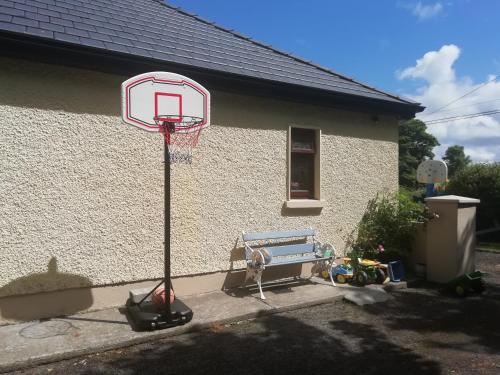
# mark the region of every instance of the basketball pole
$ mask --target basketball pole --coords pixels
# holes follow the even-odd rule
[[[164,216],[164,274],[165,308],[167,316],[166,318],[168,323],[171,323],[172,317],[170,299],[171,281],[170,277],[171,271],[170,252],[171,254],[170,233],[170,228],[171,224],[170,215],[170,175],[171,177],[170,169],[169,146],[165,137],[164,142]]]

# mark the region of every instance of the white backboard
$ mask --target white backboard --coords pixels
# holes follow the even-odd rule
[[[447,166],[445,162],[438,160],[428,160],[421,162],[417,169],[417,181],[421,183],[437,183],[446,182],[447,178]]]
[[[175,73],[163,72],[150,72],[133,77],[122,83],[122,118],[125,123],[150,131],[160,131],[155,119],[162,121],[178,122],[187,117],[200,118],[200,127],[207,127],[210,123],[210,93],[201,85],[189,78]]]

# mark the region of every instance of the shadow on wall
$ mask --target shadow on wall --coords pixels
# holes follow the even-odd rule
[[[462,215],[458,216],[462,219],[461,228],[459,226],[459,236],[457,244],[462,248],[462,252],[459,256],[458,270],[460,274],[465,273],[469,273],[475,271],[475,259],[476,237],[476,215],[477,213],[475,205],[467,206],[462,207]]]
[[[119,76],[85,70],[31,62],[16,59],[2,58],[0,62],[0,77],[4,87],[9,87],[9,90],[0,90],[0,104],[26,108],[32,108],[77,113],[98,114],[112,116],[118,116],[120,112],[120,86],[124,78]]]
[[[263,129],[286,130],[292,124],[296,126],[314,126],[322,129],[322,134],[343,137],[376,140],[387,141],[397,143],[398,139],[398,121],[395,116],[383,115],[378,116],[378,121],[374,120],[373,113],[339,109],[318,105],[314,105],[271,98],[216,91],[212,91],[212,124],[250,129]]]
[[[10,90],[0,90],[0,104],[18,107],[86,114],[97,114],[111,116],[119,116],[121,107],[120,90],[121,84],[127,77],[86,70],[32,62],[18,59],[0,58],[0,81]],[[342,110],[320,106],[254,96],[244,95],[212,90],[212,123],[224,126],[233,126],[246,128],[286,130],[291,123],[312,125],[322,128],[323,133],[345,137],[380,140],[397,142],[397,120],[390,116],[380,116],[376,122],[372,112],[366,113]]]
[[[0,295],[5,296],[0,299],[0,317],[7,320],[27,320],[71,314],[87,309],[93,304],[93,298],[89,288],[92,284],[88,278],[73,274],[58,272],[57,259],[53,256],[49,262],[47,268],[47,272],[30,274],[14,280],[0,288]],[[72,289],[60,290],[66,288],[74,288],[76,287],[82,289]]]
[[[245,269],[237,268],[235,266],[235,261],[244,268],[245,253],[245,249],[243,244],[241,241],[241,236],[238,236],[235,240],[234,246],[231,251],[229,260],[230,264],[228,272],[226,274],[225,279],[223,285],[221,289],[225,290],[229,289],[243,285],[247,277]]]
[[[301,217],[314,216],[318,216],[322,213],[322,208],[313,208],[293,209],[287,208],[286,203],[283,203],[281,211],[281,215],[284,217]]]

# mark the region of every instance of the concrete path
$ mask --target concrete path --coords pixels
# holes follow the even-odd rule
[[[345,299],[360,306],[368,304],[372,304],[376,303],[385,302],[393,298],[393,297],[384,290],[383,286],[379,285],[369,285],[364,288],[358,288],[354,290],[348,292],[344,295],[344,299]]]
[[[354,290],[361,292],[367,288],[358,288],[344,285],[336,287],[319,279],[315,279],[311,282],[286,285],[265,290],[266,301],[260,300],[258,292],[242,290],[231,293],[221,291],[181,298],[194,312],[193,320],[186,325],[168,329],[150,332],[134,332],[130,327],[121,309],[110,309],[59,318],[0,327],[0,373],[36,365],[130,345],[210,327],[215,324],[220,324],[247,319],[263,315],[325,303],[341,298],[348,292]]]

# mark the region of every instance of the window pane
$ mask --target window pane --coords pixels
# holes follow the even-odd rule
[[[315,131],[311,129],[304,129],[292,128],[291,131],[292,131],[291,136],[292,141],[291,150],[292,152],[296,152],[315,153]]]
[[[298,154],[292,153],[291,158],[291,184],[290,189],[291,197],[293,198],[314,199],[314,154]]]

